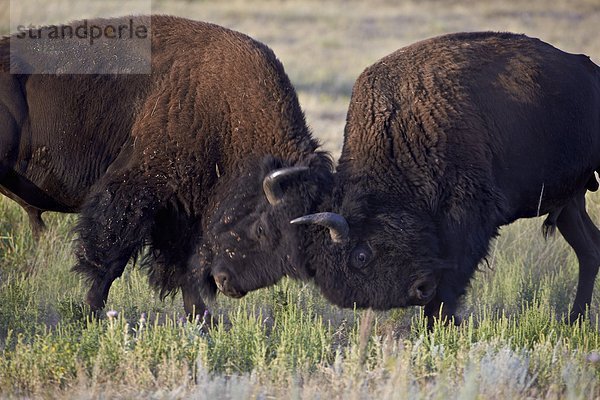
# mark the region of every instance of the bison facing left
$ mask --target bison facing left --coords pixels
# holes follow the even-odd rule
[[[489,243],[500,227],[521,218],[546,215],[545,230],[557,227],[579,259],[579,281],[570,317],[572,321],[584,314],[590,303],[600,260],[600,232],[585,211],[585,193],[599,189],[595,173],[600,172],[600,69],[585,56],[565,53],[539,40],[508,33],[454,33],[422,41],[392,53],[365,70],[355,83],[348,113],[342,154],[337,169],[333,213],[307,216],[293,222],[328,225],[333,235],[331,240],[311,225],[315,239],[315,280],[329,300],[339,305],[385,309],[423,304],[427,317],[438,316],[443,304],[443,314],[452,316],[478,264],[487,254]]]
[[[2,190],[26,208],[34,227],[41,228],[41,211],[78,212],[75,271],[83,273],[91,284],[86,300],[94,311],[104,306],[112,282],[122,274],[127,262],[145,246],[149,246],[148,266],[151,282],[165,294],[181,289],[187,313],[205,308],[203,297],[215,295],[217,285],[226,293],[230,287],[226,272],[212,273],[213,251],[226,250],[197,246],[203,235],[203,225],[242,225],[264,230],[262,237],[242,237],[248,250],[247,265],[268,261],[265,255],[288,260],[289,249],[276,243],[282,236],[295,243],[298,229],[289,226],[289,218],[315,211],[322,199],[321,186],[327,187],[332,174],[329,156],[319,150],[307,127],[294,90],[279,61],[268,47],[242,34],[215,25],[167,16],[131,18],[136,24],[150,27],[151,48],[146,49],[127,42],[118,48],[116,40],[98,40],[96,48],[118,58],[145,59],[152,65],[150,74],[35,74],[56,60],[66,65],[82,63],[82,68],[94,68],[99,60],[74,57],[85,52],[76,46],[64,49],[68,53],[40,51],[34,44],[9,57],[9,37],[0,41],[0,119],[3,129],[0,145],[0,183]],[[129,21],[130,17],[111,20],[93,20],[89,24],[118,26]],[[10,68],[21,62],[31,73],[9,74]],[[226,204],[225,213],[209,215],[208,204],[213,208]],[[25,61],[28,51],[35,55]]]

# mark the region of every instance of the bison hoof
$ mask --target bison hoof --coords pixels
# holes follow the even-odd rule
[[[204,333],[208,333],[209,329],[213,328],[214,326],[215,328],[218,323],[218,319],[217,317],[212,315],[207,309],[202,316],[198,315],[194,318],[199,325]]]
[[[99,295],[92,290],[90,290],[87,295],[86,298],[86,302],[88,306],[89,306],[92,313],[96,314],[104,308],[106,300],[103,296]]]
[[[565,322],[570,325],[572,325],[576,324],[581,321],[582,323],[586,316],[582,313],[574,311],[572,311],[569,315]]]
[[[462,323],[462,318],[456,315],[443,315],[441,318],[441,323],[445,326],[451,326],[449,325],[460,326]],[[436,322],[440,320],[439,317],[427,316],[427,328],[429,332],[433,331]]]

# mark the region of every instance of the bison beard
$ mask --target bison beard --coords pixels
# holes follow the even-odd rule
[[[344,307],[356,306],[383,309],[425,304],[425,313],[431,320],[438,315],[451,318],[478,264],[486,256],[490,240],[497,234],[498,228],[517,219],[547,214],[545,232],[556,227],[576,252],[579,262],[579,282],[569,321],[582,317],[589,305],[600,261],[600,233],[585,211],[585,192],[599,188],[594,173],[600,171],[600,69],[585,56],[565,53],[541,41],[521,35],[488,32],[452,34],[426,40],[396,51],[365,70],[355,83],[348,113],[343,150],[337,169],[333,214],[305,217],[291,222],[322,224],[333,216],[347,220],[348,233],[335,244],[324,231],[316,234],[314,254],[316,272],[315,281],[329,300]]]
[[[36,233],[43,228],[40,213],[48,210],[81,213],[76,229],[75,270],[85,275],[91,285],[86,300],[94,312],[104,306],[112,282],[121,275],[128,261],[147,247],[143,263],[148,270],[150,282],[165,296],[181,289],[186,311],[200,313],[206,308],[203,299],[214,296],[216,289],[211,263],[215,256],[209,246],[202,243],[205,225],[213,220],[207,207],[226,201],[234,206],[240,202],[256,219],[267,219],[273,209],[277,209],[278,223],[289,226],[288,221],[302,213],[315,212],[321,194],[315,188],[322,183],[310,179],[331,179],[331,162],[328,155],[320,151],[307,126],[295,92],[281,64],[269,48],[245,35],[211,24],[166,16],[143,16],[89,21],[97,25],[116,25],[133,19],[137,25],[151,26],[151,54],[131,40],[113,49],[117,41],[100,38],[96,45],[117,56],[147,59],[152,68],[149,75],[94,75],[10,74],[10,63],[20,62],[18,53],[10,57],[10,38],[0,39],[0,122],[4,129],[0,142],[0,152],[7,155],[0,163],[0,191],[14,199],[26,209]],[[263,191],[262,178],[269,174],[287,175],[276,169],[283,166],[305,173],[288,176],[298,193],[279,191],[274,195],[286,197],[279,205],[272,205]],[[40,53],[25,45],[20,51],[34,51],[36,65],[76,64],[78,60],[62,57],[59,52]],[[246,181],[249,169],[263,171],[260,177]],[[242,189],[252,194],[251,198],[236,197],[236,192]],[[254,254],[259,257],[270,249],[261,248]]]

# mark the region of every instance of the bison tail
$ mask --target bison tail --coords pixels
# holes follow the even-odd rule
[[[557,213],[551,212],[545,220],[542,226],[542,233],[545,240],[547,240],[550,238],[554,237],[557,228],[556,221],[558,217],[560,214],[560,212],[555,212]]]

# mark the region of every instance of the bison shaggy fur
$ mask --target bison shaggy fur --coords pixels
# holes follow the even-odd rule
[[[485,32],[452,34],[421,41],[392,53],[366,69],[355,82],[348,112],[343,148],[336,175],[332,214],[297,219],[295,223],[329,224],[336,241],[315,226],[308,227],[322,242],[313,249],[315,281],[329,300],[344,307],[370,307],[381,309],[423,304],[427,316],[452,316],[478,264],[485,258],[490,242],[500,227],[521,218],[549,215],[544,224],[546,232],[556,227],[578,255],[579,281],[570,319],[579,318],[589,306],[600,260],[600,233],[585,210],[585,192],[599,188],[595,175],[600,169],[600,69],[587,56],[566,53],[542,41],[518,34]]]
[[[214,295],[217,286],[211,266],[212,254],[201,245],[205,227],[222,217],[210,215],[209,205],[227,204],[229,209],[244,208],[244,214],[232,213],[228,223],[254,224],[256,220],[267,220],[269,228],[282,234],[291,229],[288,219],[316,209],[322,197],[316,187],[331,181],[331,162],[327,154],[318,150],[318,144],[309,131],[295,91],[278,59],[267,46],[245,35],[216,25],[168,16],[145,16],[92,20],[89,24],[118,26],[129,21],[149,27],[151,47],[147,49],[104,38],[93,45],[119,57],[146,60],[151,66],[149,74],[36,74],[36,68],[53,63],[74,65],[81,61],[70,56],[85,53],[84,47],[35,54],[31,73],[9,74],[10,67],[23,61],[17,53],[10,56],[10,36],[0,41],[0,122],[4,128],[0,142],[0,183],[2,190],[26,208],[35,225],[42,211],[78,212],[75,271],[82,273],[91,284],[86,300],[94,311],[103,308],[112,282],[122,274],[128,261],[147,246],[146,262],[151,282],[164,295],[181,289],[187,312],[205,309],[203,297]],[[268,199],[263,189],[263,180],[281,167],[300,167],[302,173],[278,184],[277,199]],[[269,261],[259,251],[271,251],[263,247],[252,251],[260,262]],[[82,63],[82,69],[94,65],[97,60],[90,56],[89,64]],[[37,52],[33,45],[20,51]]]

